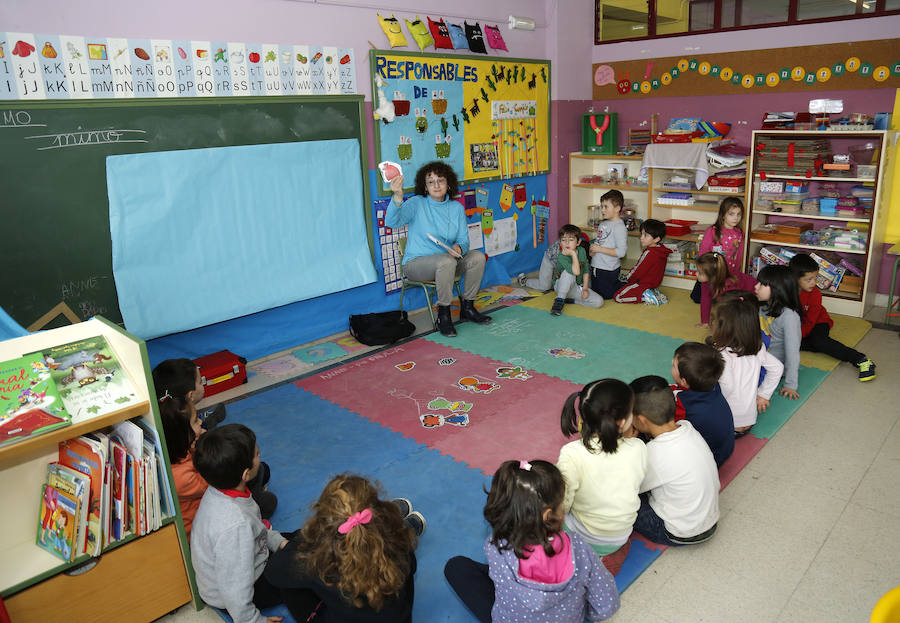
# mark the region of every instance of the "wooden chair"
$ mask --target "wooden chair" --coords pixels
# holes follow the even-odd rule
[[[419,281],[407,279],[404,275],[402,280],[399,309],[403,311],[403,300],[405,289],[412,287],[421,287],[425,295],[426,303],[434,328],[437,329],[437,325],[431,295],[432,290],[436,291],[436,283],[433,281]],[[400,252],[400,260],[401,266],[403,260],[407,239],[402,238],[398,240],[398,245]],[[462,294],[460,287],[460,276],[455,276],[454,283],[457,295],[461,298]]]

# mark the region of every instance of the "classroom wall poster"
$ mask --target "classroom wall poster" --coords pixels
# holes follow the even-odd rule
[[[550,77],[548,60],[493,58],[372,50],[370,56],[373,78],[373,93],[382,92],[393,105],[395,119],[375,124],[377,160],[398,160],[406,171],[414,172],[427,162],[440,159],[453,167],[462,183],[468,183],[544,174],[550,170]],[[389,184],[379,183],[379,195],[389,194]],[[410,188],[413,184],[413,174],[408,174],[405,179]],[[386,83],[380,87],[375,82],[376,74]]]
[[[0,32],[0,99],[80,99],[103,98],[293,95],[335,95],[356,93],[354,53],[352,48],[331,46],[288,45],[232,42],[149,39],[134,39]]]

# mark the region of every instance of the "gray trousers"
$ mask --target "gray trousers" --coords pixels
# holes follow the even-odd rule
[[[592,308],[598,308],[603,305],[604,300],[598,293],[588,289],[589,295],[587,299],[582,299],[582,287],[577,284],[575,276],[567,271],[563,271],[554,285],[554,289],[558,298],[569,298],[573,299],[575,304]]]
[[[437,297],[437,304],[441,306],[450,306],[453,296],[453,282],[456,276],[463,276],[463,299],[472,301],[476,298],[481,285],[485,266],[485,258],[483,252],[478,250],[470,250],[463,258],[457,259],[446,253],[437,254],[417,257],[402,266],[404,274],[408,279],[419,281],[434,281],[436,285]]]

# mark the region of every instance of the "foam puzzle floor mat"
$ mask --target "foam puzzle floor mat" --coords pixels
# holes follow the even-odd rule
[[[242,422],[256,431],[263,459],[273,468],[270,489],[280,497],[273,523],[277,530],[290,531],[301,526],[309,507],[330,477],[347,470],[381,481],[388,496],[406,496],[428,519],[428,530],[419,543],[414,620],[475,621],[443,579],[443,565],[451,556],[461,554],[483,561],[482,544],[489,528],[481,515],[489,476],[503,460],[514,458],[543,458],[555,462],[560,447],[568,441],[559,431],[559,413],[566,397],[590,380],[611,376],[627,381],[649,373],[669,378],[673,350],[685,339],[568,314],[556,318],[530,302],[493,311],[494,322],[488,326],[460,323],[456,339],[435,334],[371,353],[231,404],[227,421]],[[749,435],[737,440],[734,454],[719,470],[724,488],[828,375],[826,370],[801,365],[798,402],[777,396]],[[666,549],[633,534],[631,550],[615,581],[622,592]],[[287,616],[284,607],[265,614]]]

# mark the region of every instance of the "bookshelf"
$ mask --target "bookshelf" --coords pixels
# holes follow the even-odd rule
[[[42,349],[102,334],[116,354],[138,397],[137,403],[104,415],[74,420],[71,425],[0,448],[0,496],[4,501],[3,529],[0,533],[0,594],[11,617],[17,623],[54,620],[156,619],[193,600],[198,607],[200,603],[190,572],[189,552],[177,500],[172,501],[177,515],[163,519],[161,528],[141,536],[131,536],[109,545],[97,559],[84,553],[68,564],[35,545],[39,514],[41,484],[46,480],[46,465],[57,460],[59,442],[138,416],[159,433],[165,467],[171,490],[175,490],[158,412],[151,396],[150,368],[145,343],[105,319],[98,317],[81,323],[0,342],[0,360],[5,361]],[[86,564],[93,560],[96,564],[88,570]]]
[[[822,290],[823,304],[830,312],[861,317],[874,305],[881,260],[880,246],[884,239],[889,207],[883,200],[883,175],[890,167],[888,161],[888,140],[895,140],[896,133],[875,130],[847,131],[757,130],[753,132],[752,166],[748,171],[748,183],[752,181],[745,225],[747,240],[745,251],[745,266],[749,269],[763,247],[784,249],[844,259],[853,264],[863,274],[857,279],[844,283],[838,291]],[[789,183],[794,182],[806,185],[809,200],[822,197],[827,184],[836,187],[841,196],[849,196],[855,186],[865,185],[872,190],[872,209],[862,210],[821,209],[792,211],[772,209],[781,202],[771,200],[772,193],[763,194],[761,182]],[[815,230],[832,227],[850,230],[856,229],[865,234],[865,244],[859,247],[841,247],[803,242],[798,238],[791,240],[781,239],[777,233],[768,233],[763,228],[776,227],[785,222],[805,223]],[[832,175],[814,160],[811,165],[808,160],[814,156],[829,164],[834,154],[851,154],[851,169],[844,175]],[[796,144],[796,153],[807,158],[788,164],[777,157],[766,157],[766,146]],[[864,159],[868,162],[858,162],[854,151],[863,145],[871,147]],[[802,142],[819,142],[815,149],[806,148],[806,155],[799,151]],[[859,175],[861,164],[871,169],[866,175]]]

